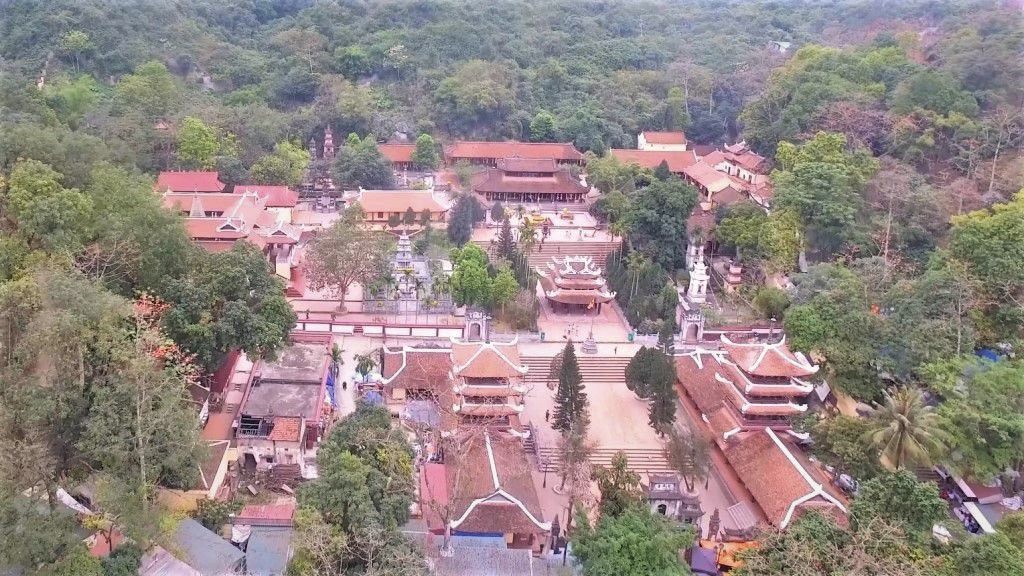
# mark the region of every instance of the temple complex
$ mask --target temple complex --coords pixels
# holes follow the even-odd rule
[[[582,202],[589,190],[574,177],[566,167],[559,166],[556,160],[551,158],[522,158],[516,157],[496,160],[494,167],[488,168],[474,178],[472,189],[489,201],[516,202],[534,203],[539,202]]]
[[[545,296],[554,308],[567,311],[594,310],[599,315],[602,305],[614,299],[616,293],[608,291],[601,269],[594,264],[591,256],[567,256],[562,258],[553,257],[544,268],[538,267],[537,272]]]

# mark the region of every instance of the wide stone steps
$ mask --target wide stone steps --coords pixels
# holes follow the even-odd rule
[[[624,371],[630,359],[626,357],[601,357],[578,354],[578,360],[584,385],[603,384],[620,384],[624,382]],[[552,384],[557,384],[557,374],[551,374],[552,356],[535,356],[523,355],[520,360],[529,368],[524,380],[527,384],[544,385],[548,383],[550,374]]]
[[[673,471],[667,462],[660,448],[631,448],[627,449],[605,448],[597,448],[591,456],[590,461],[593,466],[610,467],[614,456],[620,451],[626,453],[629,469],[640,474],[661,473],[668,473]],[[537,451],[537,460],[538,470],[557,473],[559,458],[556,447],[539,447]]]

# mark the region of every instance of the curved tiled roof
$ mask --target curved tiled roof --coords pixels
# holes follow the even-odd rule
[[[784,336],[776,343],[739,343],[731,341],[727,336],[722,335],[721,339],[723,347],[728,353],[731,360],[737,364],[743,371],[754,376],[773,377],[789,377],[794,378],[810,376],[819,371],[817,366],[812,365],[789,350]]]
[[[503,142],[471,141],[456,141],[445,150],[445,155],[450,159],[470,158],[477,159],[526,158],[540,158],[553,159],[559,161],[579,161],[583,159],[583,155],[570,143],[529,143],[509,141]]]
[[[520,362],[518,346],[516,342],[508,343],[478,342],[453,342],[451,353],[454,374],[461,377],[480,378],[510,378],[522,376],[527,372],[527,367]]]

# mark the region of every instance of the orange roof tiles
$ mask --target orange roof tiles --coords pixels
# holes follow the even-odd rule
[[[491,193],[565,194],[586,194],[590,191],[577,180],[565,169],[556,170],[549,175],[539,176],[521,176],[511,175],[499,168],[490,168],[476,176],[472,187],[474,191],[482,194]]]
[[[774,343],[739,343],[733,342],[723,335],[722,340],[723,347],[728,353],[731,359],[745,372],[756,376],[771,377],[789,377],[794,378],[810,376],[817,372],[818,368],[799,358],[789,350],[785,343],[785,337]]]
[[[473,440],[464,453],[461,462],[454,461],[458,455],[448,451],[452,461],[447,467],[449,483],[448,493],[454,512],[450,523],[453,529],[461,532],[522,533],[548,532],[551,524],[544,522],[536,489],[530,472],[531,467],[520,439],[488,432],[483,439]],[[476,473],[461,475],[456,483],[458,466]]]
[[[445,156],[451,161],[462,159],[472,159],[495,160],[506,158],[549,158],[558,161],[582,161],[583,155],[570,143],[529,143],[509,141],[503,142],[468,141],[456,141],[445,150]]]
[[[559,169],[554,159],[544,158],[504,158],[497,161],[497,169],[508,172],[524,172],[553,173]]]
[[[298,442],[301,438],[302,428],[302,417],[273,417],[273,427],[268,437],[269,440],[276,441]]]
[[[358,195],[353,201],[358,202],[366,213],[385,212],[404,212],[409,208],[418,213],[426,209],[432,212],[448,212],[451,203],[439,199],[433,190],[361,190]]]
[[[378,144],[378,149],[384,157],[393,163],[413,163],[413,154],[416,148],[415,144]]]
[[[521,364],[517,343],[453,342],[451,356],[453,364],[453,370],[456,376],[474,378],[510,378],[519,377],[526,373],[527,368]]]
[[[642,134],[647,143],[653,144],[672,145],[677,145],[686,144],[687,140],[684,132],[660,131],[644,131]]]
[[[410,347],[405,347],[397,351],[385,349],[382,373],[385,387],[412,390],[424,390],[440,392],[450,387],[449,377],[452,367],[450,348],[428,348],[418,349]]]
[[[296,503],[294,501],[275,504],[246,504],[239,513],[234,516],[231,523],[238,524],[263,525],[291,525],[296,508]]]
[[[611,149],[609,153],[623,163],[627,164],[634,163],[643,168],[656,169],[663,161],[667,162],[670,171],[677,174],[682,173],[685,168],[696,163],[698,159],[693,151],[667,151],[623,149]]]
[[[218,173],[214,171],[166,171],[159,173],[156,186],[158,190],[169,190],[177,192],[222,192],[227,185],[220,181]]]
[[[697,162],[686,167],[683,172],[686,176],[695,182],[701,187],[713,193],[717,192],[731,185],[732,181],[728,175],[717,170],[709,164],[702,162]]]
[[[731,438],[724,448],[726,458],[749,491],[772,525],[783,528],[791,522],[798,508],[806,505],[835,507],[845,513],[845,508],[839,499],[814,478],[793,453],[797,448],[786,443],[769,428],[760,431],[740,433]]]

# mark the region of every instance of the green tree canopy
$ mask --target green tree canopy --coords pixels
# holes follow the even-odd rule
[[[296,186],[301,183],[309,164],[310,159],[309,152],[300,145],[285,141],[276,144],[273,153],[263,157],[250,167],[250,177],[254,184],[274,184]]]
[[[578,531],[572,539],[574,555],[580,560],[584,574],[632,576],[672,576],[689,574],[689,569],[679,560],[679,551],[691,545],[694,536],[690,530],[675,525],[663,517],[636,506],[618,515],[602,515],[596,525],[591,526],[585,515],[579,514]]]
[[[332,169],[332,173],[338,182],[355,187],[361,187],[367,189],[390,189],[393,184],[393,173],[391,163],[380,153],[373,135],[368,135],[361,140],[351,133],[345,144],[338,151]]]
[[[219,253],[193,252],[184,277],[168,279],[159,294],[172,306],[162,320],[167,334],[186,350],[196,355],[199,363],[208,370],[214,370],[225,354],[232,349],[240,348],[252,356],[272,355],[283,346],[285,338],[295,323],[296,315],[284,296],[282,281],[269,272],[263,252],[251,244],[239,241],[228,251]]]
[[[424,169],[435,169],[438,165],[440,161],[437,150],[437,146],[433,138],[428,134],[422,134],[416,139],[415,146],[412,156],[413,163]]]

